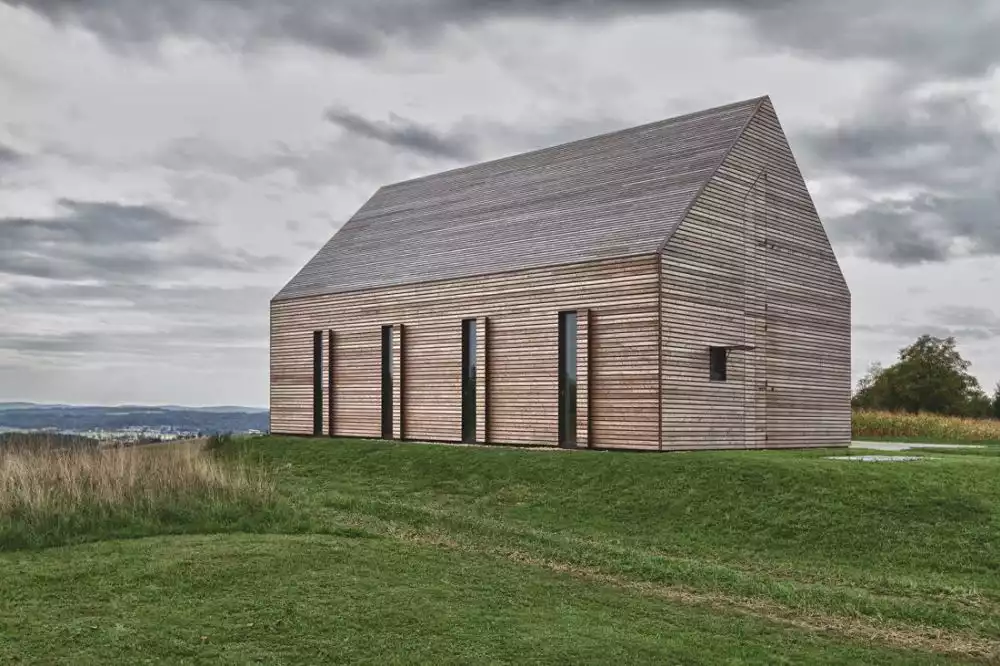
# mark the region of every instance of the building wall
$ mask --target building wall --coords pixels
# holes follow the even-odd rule
[[[271,304],[271,432],[287,434],[312,434],[312,330],[333,331],[333,350],[325,349],[324,359],[333,357],[333,395],[324,381],[324,413],[333,409],[332,433],[339,436],[380,436],[380,326],[402,325],[396,379],[405,378],[400,396],[406,440],[459,441],[461,437],[461,320],[479,318],[479,388],[477,423],[486,442],[553,445],[557,442],[558,311],[589,310],[579,332],[578,373],[581,385],[578,397],[578,438],[596,447],[658,448],[658,255],[638,257],[375,290],[277,301]],[[324,423],[325,432],[330,432],[329,418]]]
[[[662,396],[663,448],[823,446],[848,444],[850,437],[850,293],[769,99],[764,100],[741,138],[663,250],[661,263],[662,317]],[[727,382],[709,381],[709,345],[745,345],[755,349],[730,352]]]

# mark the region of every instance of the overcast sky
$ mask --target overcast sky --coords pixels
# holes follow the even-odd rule
[[[267,404],[268,300],[380,184],[770,93],[837,251],[854,297],[854,376],[874,361],[888,362],[918,334],[953,335],[986,389],[1000,381],[1000,3],[995,0],[670,1],[524,0],[284,0],[0,0],[0,400],[88,403]]]

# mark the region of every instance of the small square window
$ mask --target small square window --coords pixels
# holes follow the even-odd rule
[[[727,349],[723,347],[709,347],[710,374],[710,381],[727,381]]]

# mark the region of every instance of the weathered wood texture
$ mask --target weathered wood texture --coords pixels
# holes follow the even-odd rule
[[[662,392],[663,448],[797,447],[846,445],[850,438],[850,293],[769,99],[765,99],[736,144],[662,252]],[[709,380],[708,346],[753,346],[753,351],[731,351],[727,382]]]
[[[326,380],[324,384],[325,388],[324,395],[325,406],[324,421],[324,432],[331,437],[334,433],[333,425],[335,407],[333,403],[334,393],[332,389],[337,379],[333,373],[333,369],[336,363],[334,357],[335,343],[335,335],[333,331],[327,330],[325,336],[325,341],[326,361],[324,365],[324,373]]]
[[[479,317],[476,321],[476,334],[477,338],[476,357],[476,442],[484,443],[488,442],[489,424],[489,415],[488,411],[489,399],[488,391],[489,381],[489,317]]]
[[[355,214],[276,296],[276,300],[498,273],[515,270],[655,253],[664,237],[676,226],[698,191],[715,170],[757,104],[755,99],[383,187]]]
[[[320,351],[322,360],[321,362],[320,381],[322,387],[328,387],[330,380],[328,359],[329,349],[328,331],[324,330],[319,330],[321,342],[321,346]],[[328,391],[323,390],[322,394],[321,413],[322,424],[320,433],[324,434],[329,432],[330,417],[329,408],[330,407]]]
[[[407,439],[458,442],[461,438],[461,319],[489,317],[485,334],[479,341],[484,389],[489,398],[487,438],[489,442],[555,445],[558,439],[558,311],[590,309],[586,335],[590,342],[589,360],[591,445],[599,447],[658,448],[657,254],[637,257],[358,292],[275,301],[271,304],[271,431],[276,433],[311,434],[311,330],[334,330],[334,431],[336,435],[378,437],[380,433],[380,326],[386,323],[403,324],[405,332],[402,354],[405,379],[402,404]]]
[[[393,370],[393,400],[393,434],[395,438],[405,439],[405,394],[404,341],[405,327],[402,323],[393,325],[392,340]]]
[[[580,309],[577,314],[577,429],[576,438],[578,447],[590,447],[590,416],[589,412],[590,400],[590,309]]]

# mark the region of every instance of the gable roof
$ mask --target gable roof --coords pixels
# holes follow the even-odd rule
[[[278,300],[504,272],[657,252],[681,221],[691,204],[728,154],[764,98],[757,98],[530,152],[381,187],[272,300]]]

